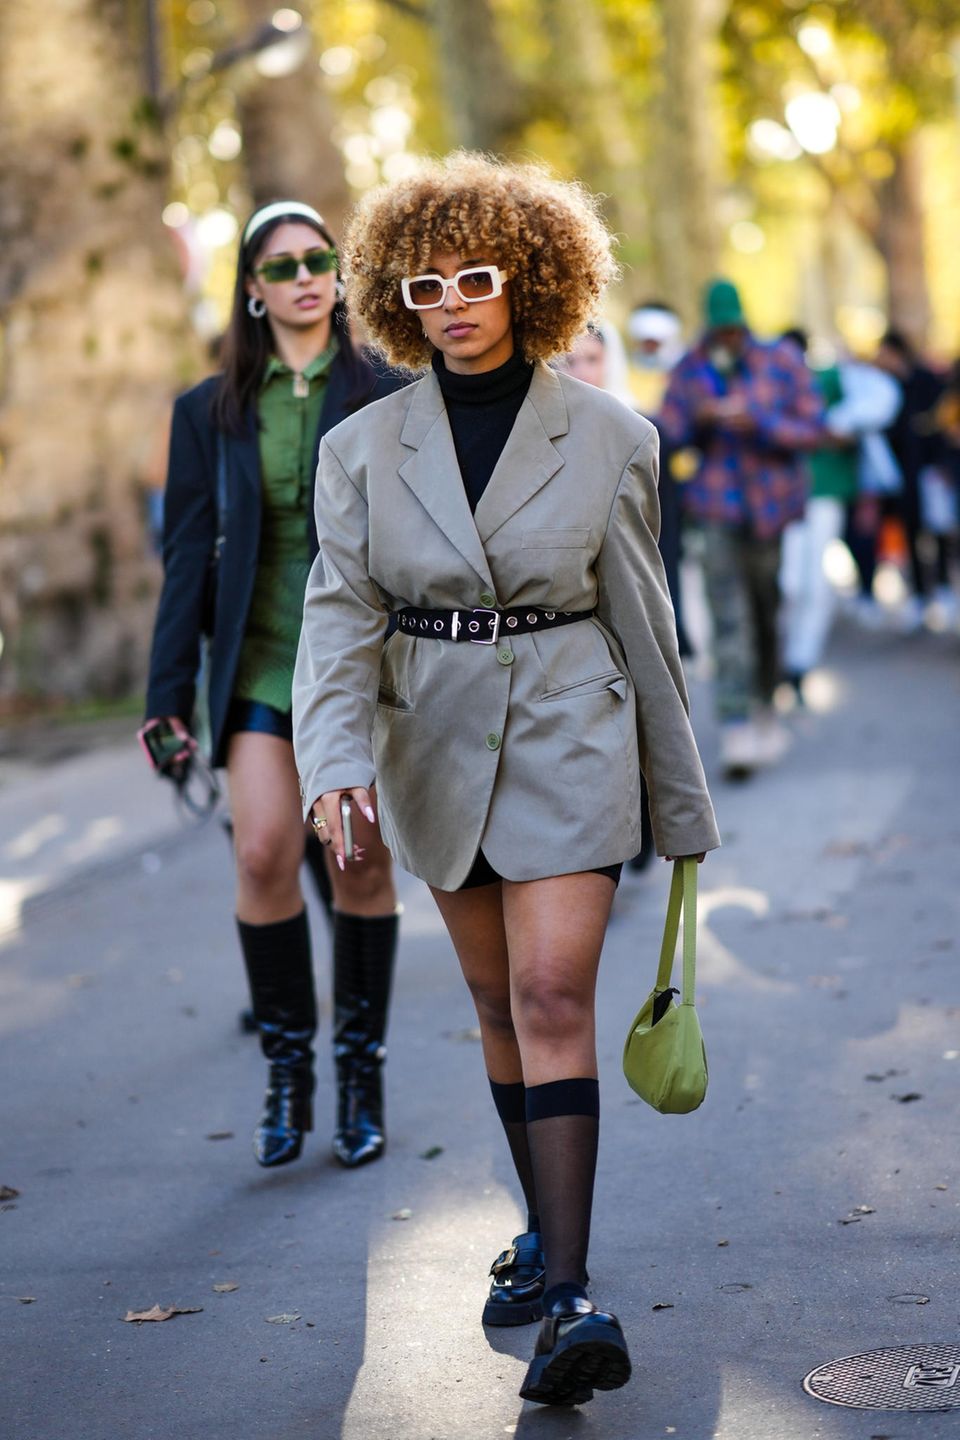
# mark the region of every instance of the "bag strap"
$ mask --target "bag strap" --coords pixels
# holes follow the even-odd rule
[[[681,913],[683,917],[683,970],[681,1004],[694,1005],[697,916],[697,861],[694,856],[675,860],[655,989],[660,993],[669,987],[678,937]]]

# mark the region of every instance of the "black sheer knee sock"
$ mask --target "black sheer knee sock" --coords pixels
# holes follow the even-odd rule
[[[527,1135],[525,1087],[522,1081],[510,1084],[502,1084],[491,1079],[489,1083],[497,1111],[504,1129],[523,1194],[527,1210],[527,1232],[539,1232],[540,1224],[535,1183]]]
[[[599,1092],[596,1078],[573,1078],[526,1088],[527,1134],[539,1208],[546,1263],[544,1307],[564,1293],[585,1295],[586,1267],[599,1129]]]

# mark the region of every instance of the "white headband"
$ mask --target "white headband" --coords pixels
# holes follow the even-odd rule
[[[681,331],[681,322],[674,313],[655,307],[639,307],[630,314],[627,324],[628,333],[632,341],[652,340],[661,343],[677,338]]]
[[[272,203],[255,212],[245,227],[242,243],[245,247],[257,231],[272,220],[284,216],[301,216],[309,219],[326,229],[326,224],[319,212],[307,205],[299,202],[281,201]]]

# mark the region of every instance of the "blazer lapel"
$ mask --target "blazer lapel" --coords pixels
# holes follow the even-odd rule
[[[563,458],[552,443],[552,439],[568,431],[567,411],[560,382],[556,373],[540,362],[534,370],[529,389],[507,442],[476,510],[475,521],[480,540],[484,543],[514,514],[535,495],[562,466]]]
[[[251,409],[247,414],[243,436],[228,434],[225,438],[228,476],[235,473],[238,481],[238,499],[243,506],[253,505],[259,515],[261,503],[261,475],[258,432],[254,413]]]
[[[417,497],[430,516],[486,586],[493,589],[493,581],[464,489],[452,436],[439,384],[431,371],[412,387],[413,397],[401,435],[401,443],[414,452],[399,468],[400,476]]]

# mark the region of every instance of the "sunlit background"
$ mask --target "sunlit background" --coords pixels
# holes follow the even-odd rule
[[[939,365],[960,350],[960,23],[955,0],[481,0],[322,0],[282,7],[260,0],[55,0],[0,9],[0,123],[5,157],[0,206],[0,707],[135,694],[142,681],[159,573],[143,524],[150,496],[162,486],[169,407],[177,390],[206,374],[227,310],[240,223],[253,205],[286,193],[318,205],[336,233],[358,194],[457,144],[542,160],[600,192],[619,243],[624,276],[608,307],[616,321],[639,299],[655,296],[675,305],[693,334],[703,280],[723,270],[740,284],[752,324],[762,334],[800,323],[823,345],[868,355],[888,322],[902,329]]]

